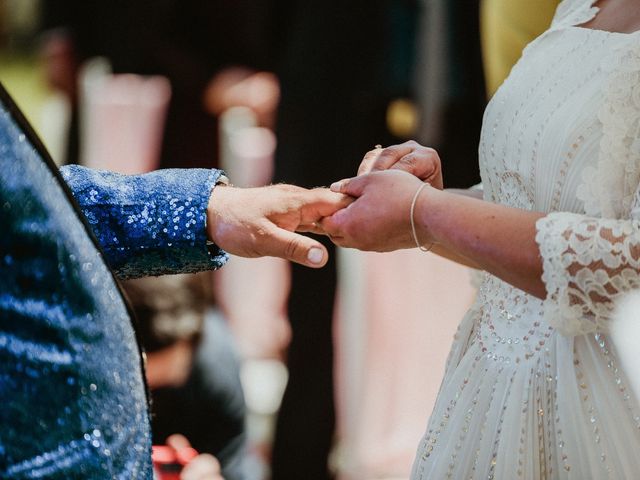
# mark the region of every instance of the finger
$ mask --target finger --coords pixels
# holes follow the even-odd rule
[[[180,434],[174,434],[167,437],[166,441],[166,445],[178,450],[183,448],[187,448],[191,447],[190,443],[184,435]]]
[[[309,224],[302,224],[297,227],[299,228],[296,228],[296,232],[301,233],[312,233],[320,235],[326,235],[326,233],[318,223],[313,223]]]
[[[330,189],[332,192],[339,193],[343,193],[343,191],[346,187],[350,180],[351,179],[343,179],[338,181],[334,182],[330,185]]]
[[[343,228],[346,218],[346,211],[340,211],[335,214],[329,217],[322,219],[319,223],[320,228],[330,237],[332,241],[337,238],[344,238],[345,234]]]
[[[414,151],[404,156],[390,168],[405,171],[419,178],[424,179],[436,173],[436,163],[429,157],[424,154],[420,154]]]
[[[328,253],[325,247],[317,241],[311,238],[273,226],[275,227],[267,239],[264,248],[264,255],[273,256],[284,258],[296,263],[315,268],[319,268],[325,265],[328,260]]]
[[[207,480],[220,478],[220,464],[216,458],[209,454],[201,454],[184,467],[180,474],[180,480]]]
[[[420,177],[423,181],[428,183],[435,188],[440,190],[444,189],[443,184],[442,176],[440,175],[438,170],[435,170],[430,173],[424,177]]]
[[[376,148],[366,153],[358,169],[357,176],[370,172],[373,165],[376,161],[379,155],[383,152],[383,148]]]
[[[334,183],[330,187],[331,191],[344,194],[353,197],[358,197],[362,195],[363,191],[369,180],[369,173],[361,176],[355,177],[348,179],[344,179]]]
[[[342,247],[347,246],[347,241],[346,236],[342,229],[342,215],[336,215],[326,218],[321,221],[321,227],[325,232],[326,235],[329,236],[330,240],[335,244]]]
[[[185,465],[189,463],[198,456],[198,452],[194,449],[190,447],[184,447],[182,448],[175,449],[176,460],[177,459],[179,463]]]
[[[303,198],[304,205],[302,209],[302,223],[309,224],[318,221],[323,217],[331,215],[337,211],[346,207],[353,201],[353,198],[347,195],[334,192],[327,188],[317,188],[307,192]]]
[[[387,170],[400,160],[401,158],[410,153],[419,145],[414,142],[410,141],[399,145],[396,145],[385,148],[376,159],[371,166],[371,171]]]

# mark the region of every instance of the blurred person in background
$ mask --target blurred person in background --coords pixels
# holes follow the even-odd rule
[[[144,75],[161,75],[169,79],[172,91],[163,138],[159,167],[214,167],[218,163],[217,116],[230,105],[246,105],[259,112],[260,122],[272,123],[271,113],[278,97],[277,81],[272,74],[256,72],[268,65],[265,24],[266,3],[247,1],[228,1],[176,0],[162,1],[142,0],[105,2],[98,0],[43,0],[44,53],[49,81],[54,86],[67,94],[74,111],[71,122],[67,163],[77,163],[80,149],[78,127],[78,77],[80,66],[91,57],[104,57],[110,62],[114,73],[134,73]]]
[[[154,444],[163,445],[172,434],[183,434],[198,453],[208,453],[216,457],[220,463],[225,480],[249,480],[257,478],[248,457],[245,429],[245,404],[239,376],[239,365],[234,346],[234,341],[223,320],[212,311],[210,278],[207,274],[152,277],[126,281],[123,286],[133,308],[142,342],[147,354],[146,378],[152,394],[151,423]]]

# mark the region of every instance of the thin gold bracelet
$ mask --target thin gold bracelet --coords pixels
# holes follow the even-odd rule
[[[426,186],[430,186],[430,183],[424,182],[418,189],[414,195],[411,206],[410,213],[410,220],[412,231],[413,237],[418,249],[424,252],[429,252],[435,244],[431,243],[427,249],[419,242],[415,225],[414,214],[416,204],[419,196],[422,191]]]

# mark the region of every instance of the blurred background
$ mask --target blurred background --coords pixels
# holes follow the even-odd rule
[[[0,0],[0,79],[30,119],[58,164],[75,163],[127,173],[143,173],[159,168],[224,168],[235,185],[250,187],[283,181],[314,188],[354,174],[363,155],[377,144],[388,145],[413,139],[437,149],[443,161],[445,187],[466,188],[478,183],[477,147],[484,106],[527,44],[549,25],[557,0],[302,0]],[[138,315],[138,326],[149,354],[148,380],[154,394],[154,443],[161,444],[172,432],[186,435],[197,450],[218,456],[227,480],[242,479],[406,479],[439,386],[450,342],[459,321],[475,295],[469,270],[418,250],[373,255],[331,248],[332,262],[319,272],[274,259],[247,260],[236,258],[215,274],[144,279],[124,285]]]

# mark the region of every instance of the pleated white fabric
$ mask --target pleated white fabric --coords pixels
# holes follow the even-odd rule
[[[412,480],[441,479],[640,479],[640,404],[630,389],[607,334],[615,301],[632,289],[640,288],[640,36],[579,28],[598,13],[591,0],[565,0],[559,7],[552,27],[526,48],[521,59],[486,109],[479,152],[485,199],[504,205],[549,213],[536,224],[548,296],[543,302],[486,273],[476,302],[464,318],[455,337],[441,389],[413,467]]]

